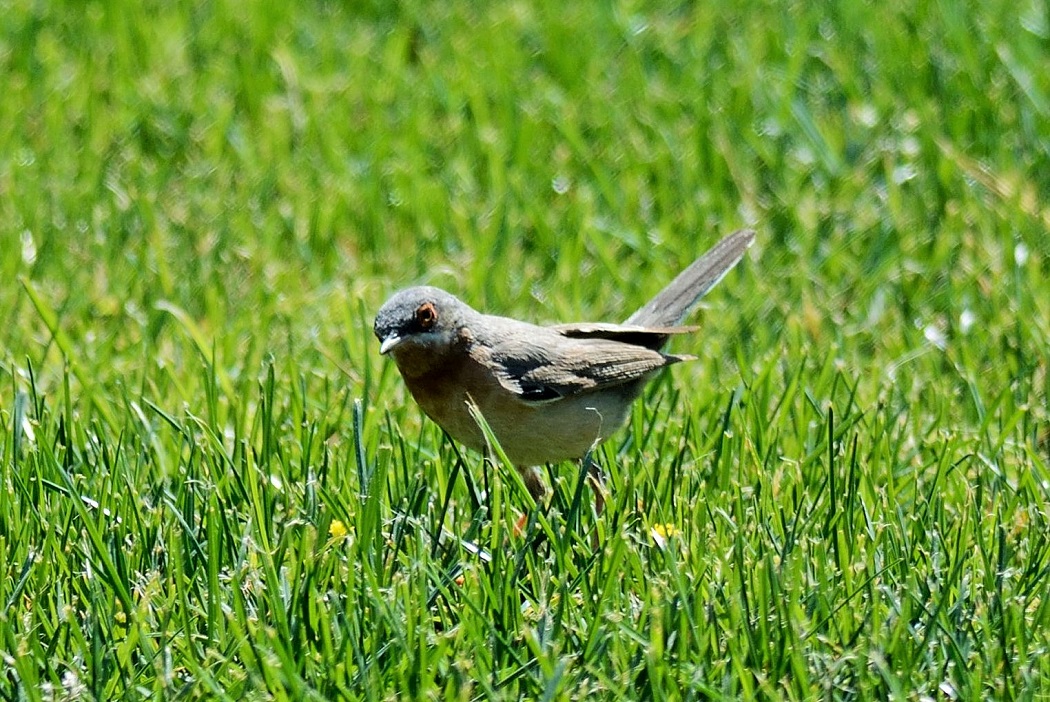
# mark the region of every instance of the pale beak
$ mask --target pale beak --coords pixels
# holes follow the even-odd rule
[[[403,338],[395,334],[387,337],[381,342],[380,351],[382,355],[386,354],[396,346],[403,341]]]

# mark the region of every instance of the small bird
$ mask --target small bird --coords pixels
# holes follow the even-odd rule
[[[379,310],[373,327],[383,355],[391,354],[408,389],[425,414],[458,441],[480,452],[486,448],[485,436],[469,407],[474,405],[486,421],[508,459],[516,465],[533,497],[538,500],[546,490],[533,466],[580,458],[622,425],[632,403],[648,381],[663,367],[694,357],[661,352],[670,335],[694,331],[698,328],[678,326],[691,309],[742,257],[755,238],[752,231],[742,229],[724,238],[676,277],[669,285],[622,323],[581,323],[541,326],[509,318],[482,314],[446,291],[430,286],[411,287],[394,294]]]

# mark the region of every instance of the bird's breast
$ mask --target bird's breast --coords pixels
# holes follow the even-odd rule
[[[594,445],[616,430],[623,422],[636,390],[626,386],[573,395],[542,403],[530,403],[523,401],[502,385],[490,367],[475,358],[467,357],[437,365],[423,376],[404,377],[408,389],[425,414],[461,443],[476,450],[485,449],[485,437],[469,409],[471,403],[477,406],[509,459],[516,465],[527,466],[580,458]]]

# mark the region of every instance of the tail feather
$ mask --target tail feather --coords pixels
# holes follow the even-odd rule
[[[682,272],[658,294],[626,320],[624,324],[651,327],[671,327],[679,325],[685,317],[704,295],[735,265],[739,262],[754,240],[754,232],[750,230],[739,230],[723,239]]]

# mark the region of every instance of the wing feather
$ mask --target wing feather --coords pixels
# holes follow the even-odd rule
[[[568,338],[581,339],[605,339],[657,350],[665,344],[669,336],[697,331],[699,327],[691,326],[650,327],[609,323],[574,323],[556,325],[548,328]]]
[[[506,347],[491,349],[493,367],[502,386],[513,393],[522,401],[533,403],[548,402],[579,393],[595,391],[640,380],[667,365],[689,359],[688,356],[666,354],[638,345],[598,338],[561,341],[556,353],[543,352],[539,349],[514,345],[510,353]]]

